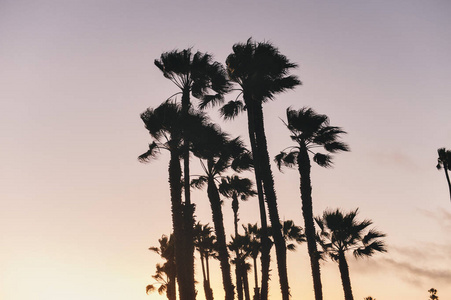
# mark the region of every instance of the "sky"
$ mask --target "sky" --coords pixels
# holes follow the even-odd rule
[[[451,18],[451,3],[445,0],[350,1],[209,1],[23,0],[0,0],[0,298],[4,300],[104,299],[119,300],[164,299],[157,294],[146,295],[145,289],[160,259],[147,248],[158,245],[158,238],[172,231],[167,171],[168,156],[164,154],[150,164],[140,164],[136,157],[145,152],[151,140],[139,116],[147,107],[156,107],[177,90],[152,63],[165,51],[189,48],[212,54],[217,61],[224,63],[234,44],[252,38],[257,41],[270,41],[285,55],[300,66],[292,72],[302,80],[302,86],[280,95],[264,106],[265,122],[269,151],[272,157],[291,144],[289,133],[282,123],[287,107],[299,108],[307,106],[330,117],[331,125],[342,127],[349,133],[342,139],[351,146],[351,152],[335,155],[333,169],[312,168],[314,212],[317,216],[327,209],[359,210],[359,219],[372,219],[376,228],[385,233],[388,252],[365,260],[356,260],[349,256],[350,273],[355,300],[370,296],[380,300],[426,300],[430,287],[437,288],[440,299],[451,299],[451,203],[444,173],[436,170],[438,147],[451,148]],[[272,164],[281,218],[302,224],[297,170],[278,171]],[[306,244],[302,244],[297,251],[288,254],[288,271],[293,299],[314,299]],[[337,263],[326,261],[321,264],[325,299],[343,299]],[[216,108],[207,111],[226,131],[247,141],[246,120],[244,115],[231,122],[221,121]],[[197,218],[204,223],[212,223],[205,191],[193,191]],[[258,222],[257,201],[252,199],[241,205],[240,219],[244,223]],[[234,232],[231,204],[225,199],[223,208],[227,234]],[[277,285],[276,265],[272,262],[271,299],[282,299]],[[213,277],[215,298],[222,299],[221,278]],[[199,299],[204,299],[202,287],[198,285]],[[212,267],[219,275],[219,264],[215,262]],[[237,95],[232,93],[225,100],[233,100]],[[201,280],[199,269],[195,275]]]

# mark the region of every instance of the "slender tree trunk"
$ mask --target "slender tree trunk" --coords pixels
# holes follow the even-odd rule
[[[300,188],[302,204],[302,210],[304,221],[305,231],[312,273],[315,296],[316,300],[323,300],[322,291],[322,287],[320,270],[319,259],[319,254],[317,250],[316,237],[316,232],[314,223],[312,199],[312,189],[310,177],[310,172],[311,168],[309,156],[305,145],[301,145],[297,163],[300,176]]]
[[[206,270],[207,274],[208,289],[209,291],[208,298],[207,296],[206,300],[212,300],[214,299],[213,295],[213,291],[212,291],[210,278],[209,263],[209,257],[208,252],[205,257]]]
[[[186,263],[186,278],[187,284],[190,288],[186,291],[188,299],[195,299],[196,295],[194,273],[194,248],[193,237],[194,217],[193,219],[194,211],[194,206],[191,202],[190,191],[190,180],[189,157],[190,156],[189,149],[189,143],[185,130],[183,133],[183,142],[184,182],[184,197],[185,195],[184,212],[185,233],[184,237],[185,253],[184,252]],[[185,123],[186,122],[190,105],[190,92],[189,88],[184,88],[182,96],[182,108],[181,112]],[[185,124],[184,128],[188,128],[187,124]]]
[[[267,144],[264,127],[263,114],[261,103],[255,103],[255,107],[254,111],[255,117],[255,132],[257,144],[258,155],[261,168],[263,185],[270,219],[272,228],[278,268],[280,286],[283,300],[288,300],[290,297],[290,292],[287,273],[286,250],[286,244],[282,234],[282,229],[278,211],[276,194],[275,192],[274,183],[269,156],[267,148]]]
[[[242,264],[242,268],[241,266],[242,271],[243,285],[245,297],[245,300],[250,300],[249,282],[248,277],[248,273],[245,265],[245,261],[243,259]]]
[[[182,205],[181,201],[182,197],[181,171],[180,162],[177,154],[175,151],[171,151],[171,156],[169,166],[169,179],[171,198],[171,203],[172,219],[174,236],[176,272],[176,276],[178,283],[180,300],[191,300],[193,299],[187,296],[189,287],[186,280],[186,264],[184,252],[184,242],[183,237],[185,233],[183,223]]]
[[[261,263],[262,267],[261,290],[259,294],[259,299],[264,300],[268,299],[269,268],[270,264],[270,252],[271,244],[268,235],[267,221],[265,203],[261,175],[260,159],[259,161],[255,132],[255,126],[253,109],[250,105],[247,109],[248,121],[248,130],[254,164],[254,172],[256,180],[257,194],[259,203],[261,227]]]
[[[448,172],[448,165],[446,164],[444,164],[444,170],[448,185],[450,194],[450,201],[451,199],[451,185],[450,178]]]
[[[203,278],[203,284],[204,292],[206,300],[212,300],[212,297],[210,285],[208,280],[205,266],[205,256],[201,251],[200,253],[200,257],[202,270]]]
[[[240,263],[239,259],[240,255],[238,247],[235,251],[236,259],[235,269],[236,283],[237,292],[238,300],[243,300],[243,283],[241,274],[242,272]],[[232,208],[234,215],[234,222],[235,238],[239,237],[238,236],[238,215],[239,203],[238,198],[236,193],[233,193],[232,198]]]
[[[220,264],[226,300],[234,300],[234,287],[232,283],[231,276],[230,266],[229,261],[229,255],[227,250],[225,234],[221,204],[220,196],[213,178],[209,175],[208,182],[208,186],[207,191],[210,204],[212,212],[212,216],[217,240],[217,248]],[[212,163],[208,161],[209,170]]]
[[[237,294],[238,300],[243,300],[243,290],[242,271],[242,266],[239,264],[241,263],[239,260],[239,251],[238,249],[234,252],[236,252],[236,261],[235,268],[236,284]]]
[[[169,270],[171,270],[168,275],[167,294],[169,300],[175,300],[177,299],[176,294],[176,275],[175,270],[176,272],[175,258],[171,258],[173,259],[168,260],[169,268]]]
[[[340,253],[339,258],[338,260],[340,273],[343,287],[345,296],[345,300],[351,300],[355,299],[353,297],[350,279],[348,266],[344,253]]]
[[[258,285],[258,281],[257,264],[257,256],[255,256],[254,258],[253,256],[254,268],[254,282],[254,291],[253,300],[259,300],[260,298],[260,290]]]

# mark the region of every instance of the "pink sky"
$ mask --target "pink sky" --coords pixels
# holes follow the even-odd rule
[[[336,155],[334,168],[325,170],[315,166],[312,175],[315,215],[327,208],[360,209],[360,218],[371,218],[379,230],[386,233],[389,252],[367,260],[349,260],[355,300],[371,295],[379,300],[411,299],[424,300],[430,287],[436,288],[441,299],[451,298],[451,206],[444,173],[436,170],[437,147],[451,148],[451,4],[447,1],[341,1],[327,4],[309,1],[231,1],[224,3],[213,1],[87,1],[1,0],[0,5],[0,255],[0,296],[1,300],[106,299],[164,299],[156,294],[145,295],[145,286],[150,283],[158,257],[146,249],[171,230],[166,155],[146,166],[135,159],[145,151],[150,139],[138,115],[148,107],[155,107],[177,90],[152,63],[163,51],[189,47],[213,54],[217,61],[224,62],[234,43],[246,41],[251,35],[256,41],[269,40],[285,55],[300,66],[295,72],[304,84],[295,90],[284,94],[265,106],[265,121],[271,157],[290,144],[288,132],[280,120],[288,106],[295,108],[309,106],[330,117],[332,125],[341,126],[349,133],[343,139],[350,144],[352,152]],[[302,224],[297,173],[294,169],[280,173],[273,165],[281,217]],[[293,299],[314,299],[306,245],[301,245],[296,253],[289,253],[289,273]],[[322,264],[325,299],[343,299],[337,264],[329,261]],[[234,122],[220,122],[224,130],[247,139],[246,121],[243,115]],[[197,215],[203,223],[212,222],[204,192],[196,192]],[[254,224],[258,219],[256,200],[242,204],[241,221]],[[231,235],[233,222],[230,204],[226,199],[224,207],[226,228]],[[276,275],[273,271],[271,299],[280,299]],[[215,298],[221,299],[220,277],[216,277]],[[210,110],[212,117],[219,120],[216,110]],[[199,300],[204,298],[199,285]]]

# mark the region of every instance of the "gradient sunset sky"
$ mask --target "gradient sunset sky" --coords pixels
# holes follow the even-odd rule
[[[336,155],[333,169],[312,168],[314,211],[317,216],[327,208],[360,209],[359,217],[372,219],[377,229],[387,234],[388,253],[357,261],[349,256],[350,272],[355,300],[370,296],[380,300],[425,300],[431,287],[437,288],[440,299],[451,299],[451,203],[443,171],[436,170],[437,148],[451,148],[451,2],[447,0],[347,1],[220,1],[13,0],[0,0],[0,300],[126,300],[165,299],[157,294],[146,295],[145,286],[150,283],[160,257],[146,249],[158,245],[158,238],[172,230],[167,176],[168,155],[164,154],[150,164],[140,164],[136,157],[145,151],[151,139],[138,115],[149,107],[155,107],[178,90],[152,63],[162,52],[189,47],[213,54],[217,61],[224,63],[234,44],[252,37],[257,41],[270,41],[300,67],[294,71],[304,84],[265,105],[265,123],[271,157],[290,144],[289,133],[282,122],[287,107],[299,108],[309,106],[330,117],[331,125],[343,127],[348,133],[344,138],[352,152]],[[302,226],[299,192],[299,178],[296,170],[279,171],[272,165],[281,217]],[[304,244],[288,256],[290,282],[293,300],[314,298],[307,248]],[[327,261],[321,264],[325,300],[344,299],[337,264]],[[244,114],[232,122],[220,121],[216,108],[209,111],[225,131],[248,140]],[[195,191],[196,214],[203,223],[212,223],[208,202],[203,191]],[[258,222],[258,207],[255,198],[242,204],[240,218],[243,223]],[[218,264],[213,264],[215,300],[223,298]],[[272,300],[281,299],[274,261],[270,292]],[[232,234],[233,222],[230,201],[224,200],[226,231]],[[199,300],[205,299],[199,284]],[[230,94],[225,98],[232,101],[237,94]],[[201,281],[199,270],[195,276]]]

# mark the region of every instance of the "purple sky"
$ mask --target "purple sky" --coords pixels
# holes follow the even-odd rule
[[[265,105],[265,121],[271,157],[290,144],[289,134],[279,118],[284,118],[286,108],[308,106],[331,117],[331,125],[343,127],[348,133],[344,138],[353,152],[336,155],[334,168],[325,170],[314,165],[312,177],[315,215],[327,208],[360,209],[360,219],[371,218],[380,231],[387,233],[388,252],[363,261],[349,260],[355,300],[370,296],[383,300],[407,299],[424,300],[430,287],[436,288],[441,299],[451,298],[451,206],[444,173],[436,170],[437,147],[451,148],[451,3],[447,1],[344,1],[325,3],[309,1],[139,1],[42,1],[0,0],[0,279],[0,298],[5,300],[102,299],[163,299],[156,294],[146,296],[144,287],[149,283],[159,257],[146,249],[171,230],[166,154],[148,165],[139,164],[136,157],[145,151],[150,139],[138,115],[148,107],[155,107],[177,90],[152,63],[162,52],[189,47],[212,54],[222,64],[236,42],[244,42],[251,36],[258,41],[271,41],[291,60],[300,66],[294,72],[304,84]],[[294,170],[278,171],[273,165],[281,217],[301,224],[298,173]],[[306,245],[301,245],[296,253],[289,253],[289,272],[293,299],[314,299]],[[329,261],[322,264],[325,299],[341,299],[342,293],[337,264]],[[243,115],[233,122],[220,122],[216,110],[210,110],[213,119],[218,120],[224,130],[247,139],[246,120]],[[203,192],[195,191],[196,216],[204,223],[211,222],[208,203]],[[254,224],[258,219],[256,200],[242,204],[241,221]],[[231,234],[233,223],[230,203],[225,200],[224,211],[227,231]],[[271,299],[280,299],[274,262]],[[221,299],[220,277],[215,279],[215,297]],[[199,300],[204,298],[199,285]]]

